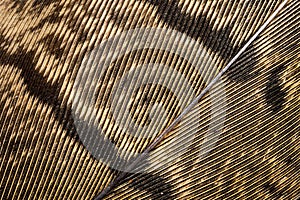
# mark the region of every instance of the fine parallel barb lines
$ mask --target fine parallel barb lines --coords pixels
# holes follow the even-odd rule
[[[300,191],[300,0],[292,0],[84,0],[1,0],[0,7],[0,199],[24,200],[39,199],[119,199],[197,199],[297,199]]]
[[[131,163],[126,169],[126,171],[130,171],[131,170],[135,167],[144,159],[145,159],[145,155],[151,151],[156,145],[160,143],[163,139],[182,119],[187,113],[191,111],[203,96],[214,86],[227,70],[231,67],[233,63],[237,61],[240,56],[244,53],[249,46],[253,43],[272,21],[284,7],[288,2],[290,0],[284,0],[272,14],[266,21],[256,32],[249,40],[238,52],[230,61],[215,77],[205,88],[180,114],[167,128],[163,130],[161,134],[144,150],[142,154]],[[125,172],[120,175],[106,188],[98,195],[93,199],[98,200],[99,200],[104,198],[107,193],[126,176]]]

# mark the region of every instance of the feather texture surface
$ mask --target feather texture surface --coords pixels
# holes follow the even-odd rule
[[[119,1],[103,0],[64,1],[52,0],[41,1],[5,0],[0,3],[0,170],[0,199],[92,199],[99,194],[105,199],[296,199],[300,194],[300,0],[289,0],[277,15],[204,96],[187,112],[183,114],[180,122],[170,129],[158,144],[152,145],[164,130],[170,126],[243,47],[284,1],[277,0],[265,1],[240,1],[124,0]],[[140,155],[145,158],[128,170],[128,166]],[[145,151],[150,145],[150,149],[145,156]]]

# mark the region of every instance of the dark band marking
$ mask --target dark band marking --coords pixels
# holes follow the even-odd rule
[[[267,104],[271,106],[272,111],[276,113],[282,109],[285,101],[286,92],[282,90],[284,89],[283,88],[281,84],[280,75],[286,68],[287,67],[282,64],[280,64],[280,65],[271,70],[270,74],[268,77],[268,81],[266,87],[266,100]]]

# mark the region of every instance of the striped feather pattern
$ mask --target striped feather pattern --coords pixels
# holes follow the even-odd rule
[[[296,199],[300,194],[300,59],[300,0],[289,0],[281,11],[212,88],[156,146],[151,145],[159,136],[205,88],[230,61],[279,6],[283,1],[278,0],[262,1],[243,0],[231,1],[193,0],[189,1],[177,0],[84,0],[80,1],[70,0],[2,0],[0,6],[0,199],[92,199],[101,194],[104,199]],[[149,146],[152,151],[126,175],[122,171]],[[93,102],[88,98],[88,94],[93,94]]]

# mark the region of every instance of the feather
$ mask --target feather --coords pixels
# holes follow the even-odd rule
[[[124,0],[120,1],[102,0],[29,1],[5,0],[0,5],[0,111],[0,199],[235,199],[295,199],[299,196],[300,122],[300,2],[296,0],[248,1],[236,1]]]

